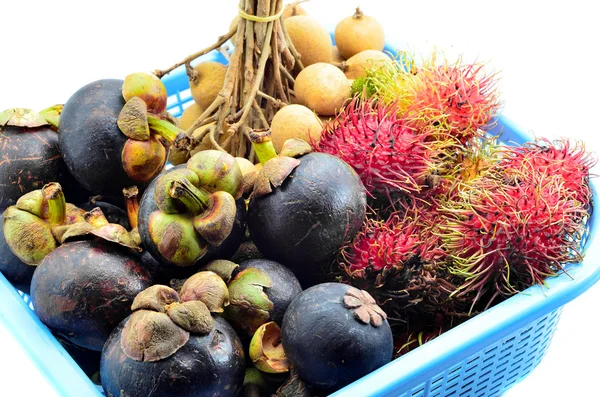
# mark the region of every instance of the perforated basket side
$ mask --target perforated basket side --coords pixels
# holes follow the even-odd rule
[[[533,321],[501,341],[492,344],[457,364],[433,376],[427,381],[403,393],[400,397],[444,397],[448,396],[465,397],[488,397],[500,395],[516,383],[525,378],[541,361],[549,347],[562,311],[562,307],[549,314]]]

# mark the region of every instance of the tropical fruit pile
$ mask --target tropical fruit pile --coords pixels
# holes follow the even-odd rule
[[[35,312],[107,396],[315,396],[334,392],[505,299],[581,261],[583,241],[592,204],[590,169],[597,160],[580,142],[537,140],[518,146],[506,146],[489,133],[501,110],[496,74],[484,64],[448,59],[437,52],[422,57],[403,51],[384,51],[385,38],[382,26],[359,8],[339,22],[334,33],[335,47],[328,31],[297,3],[284,5],[281,0],[244,0],[227,33],[213,44],[166,69],[91,82],[74,93],[66,103],[43,110],[9,109],[0,114],[0,220],[0,270],[15,287],[30,294]],[[180,67],[185,68],[194,100],[178,120],[167,112],[167,90],[160,78]],[[220,49],[229,63],[197,62],[197,57]],[[231,54],[221,48],[227,41],[234,45]]]

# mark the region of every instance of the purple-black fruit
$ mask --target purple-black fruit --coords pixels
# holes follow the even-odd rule
[[[189,144],[183,136],[178,128],[166,121],[167,113],[157,114],[148,113],[152,110],[141,97],[143,90],[128,88],[123,84],[127,82],[140,84],[144,82],[131,80],[129,75],[127,80],[106,79],[93,82],[81,88],[70,97],[63,109],[60,126],[60,148],[67,166],[76,179],[87,189],[93,193],[117,197],[121,196],[123,188],[135,185],[143,187],[162,171],[166,162],[169,142],[184,145]]]
[[[176,291],[166,286],[155,285],[140,293],[131,307],[135,312],[118,326],[107,341],[102,352],[100,373],[104,390],[109,397],[126,395],[130,397],[147,396],[237,396],[243,385],[245,361],[243,348],[239,339],[230,325],[220,317],[212,317],[208,308],[202,301],[180,299]]]
[[[289,306],[284,317],[282,328],[282,343],[287,357],[302,379],[316,389],[330,393],[364,376],[391,361],[393,350],[392,333],[385,314],[368,293],[351,286],[339,283],[324,283],[312,287],[302,292]]]
[[[15,288],[29,295],[31,280],[36,267],[34,266],[28,265],[19,259],[12,251],[9,247],[5,239],[3,229],[0,227],[0,271]],[[0,214],[0,226],[4,224],[4,215]]]
[[[139,205],[138,230],[144,247],[155,261],[146,258],[146,262],[151,265],[157,282],[166,283],[171,279],[179,279],[186,278],[197,272],[205,264],[215,259],[228,259],[235,253],[244,237],[246,209],[244,199],[238,198],[235,202],[235,217],[229,234],[220,244],[215,245],[205,242],[195,231],[193,226],[189,227],[188,236],[197,241],[196,248],[200,248],[196,255],[188,257],[185,261],[179,260],[174,260],[174,253],[170,253],[165,244],[166,239],[157,240],[163,242],[162,247],[153,240],[150,226],[151,215],[161,211],[156,200],[156,188],[158,183],[163,176],[169,177],[181,172],[193,179],[194,172],[182,164],[164,172],[151,182],[143,194]],[[180,221],[185,227],[192,217],[191,211],[187,211],[185,205],[179,200],[173,199],[174,209],[182,212],[178,214],[160,214],[166,218],[171,217]]]
[[[345,242],[351,240],[360,229],[365,215],[366,203],[366,195],[364,187],[356,172],[347,164],[338,158],[328,154],[299,152],[298,159],[287,156],[287,146],[292,140],[288,140],[278,157],[267,154],[265,163],[258,176],[248,210],[247,221],[252,240],[264,256],[279,262],[290,268],[305,288],[316,283],[323,272],[322,267],[333,259]],[[262,137],[263,141],[258,144],[272,146],[271,142]]]
[[[100,351],[104,343],[112,331],[130,312],[130,307],[136,295],[151,285],[151,277],[148,271],[139,264],[136,256],[127,248],[98,239],[70,242],[62,245],[45,257],[34,273],[31,286],[31,296],[34,309],[41,321],[53,331],[77,346],[92,350]]]
[[[24,194],[40,188],[50,182],[59,182],[67,191],[70,198],[80,188],[70,174],[61,156],[58,143],[59,137],[43,115],[25,109],[10,109],[0,113],[0,213],[13,204]]]
[[[227,318],[231,324],[252,336],[259,326],[270,321],[281,325],[285,313],[289,305],[302,291],[300,283],[291,271],[280,263],[266,259],[252,259],[239,264],[232,274],[232,279],[229,283],[230,297],[230,304],[225,309]]]

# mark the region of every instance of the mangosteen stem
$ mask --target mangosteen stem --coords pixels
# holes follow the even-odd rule
[[[55,182],[52,182],[45,185],[42,189],[43,198],[48,202],[48,214],[47,218],[51,225],[59,225],[64,223],[66,219],[66,201],[61,185]]]
[[[271,140],[271,132],[268,128],[264,130],[249,130],[249,134],[248,134],[256,155],[262,165],[273,158],[277,157],[277,153]]]
[[[209,193],[202,189],[197,189],[189,180],[182,178],[172,182],[169,194],[172,198],[179,199],[193,215],[198,215],[204,212],[211,204],[211,199]]]
[[[192,140],[186,133],[174,125],[167,121],[159,118],[148,113],[148,124],[153,133],[158,134],[172,144],[177,148],[184,151],[189,151],[191,146]]]
[[[123,194],[125,198],[126,209],[130,225],[133,230],[138,226],[139,200],[139,196],[138,198],[139,191],[136,185],[123,189]]]

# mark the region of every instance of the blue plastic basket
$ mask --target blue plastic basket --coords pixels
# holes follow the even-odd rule
[[[550,344],[564,305],[583,293],[600,279],[600,266],[595,262],[600,256],[600,244],[594,244],[598,210],[591,214],[585,245],[586,255],[582,263],[567,267],[568,274],[562,274],[547,280],[547,288],[535,286],[499,304],[335,393],[335,397],[395,396],[412,397],[472,396],[477,397],[498,396],[525,377],[540,363]],[[102,396],[101,390],[91,382],[30,308],[27,296],[14,289],[0,273],[0,325],[9,329],[42,373],[62,396]],[[185,107],[192,103],[188,80],[182,68],[163,78],[169,94],[168,110],[175,116],[179,116]],[[502,141],[520,144],[532,138],[507,119],[501,117],[492,134],[502,133]],[[201,60],[214,60],[225,63],[225,59],[220,53],[205,55]],[[594,206],[599,205],[594,182]]]

